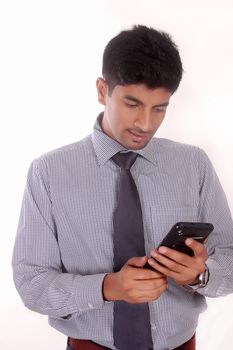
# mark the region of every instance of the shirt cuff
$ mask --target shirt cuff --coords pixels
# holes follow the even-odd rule
[[[78,285],[75,291],[75,300],[79,311],[82,312],[94,309],[100,309],[105,305],[103,304],[107,303],[103,298],[102,287],[104,278],[106,275],[106,273],[101,273],[103,274],[99,274],[82,276],[81,281],[82,285],[80,289],[80,279],[78,279]]]
[[[206,263],[207,266],[209,270],[209,280],[206,286],[204,287],[200,287],[195,289],[195,286],[193,286],[193,289],[197,291],[200,294],[207,297],[217,297],[223,295],[221,289],[221,281],[222,273],[219,264],[214,260],[209,258]]]
[[[209,270],[209,280],[206,286],[205,287],[193,286],[184,286],[191,291],[195,291],[202,295],[206,297],[217,297],[226,295],[230,293],[229,289],[224,281],[224,279],[223,272],[219,263],[215,260],[209,257],[206,263],[206,264]]]

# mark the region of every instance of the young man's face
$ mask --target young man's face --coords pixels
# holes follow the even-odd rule
[[[127,149],[135,149],[135,150],[144,148],[151,139],[161,124],[165,116],[166,110],[172,93],[163,88],[149,89],[145,84],[135,84],[122,86],[120,85],[115,86],[110,96],[108,93],[108,87],[106,83],[103,79],[99,78],[97,81],[97,87],[99,102],[105,106],[104,116],[102,122],[102,129],[108,136],[117,141]]]

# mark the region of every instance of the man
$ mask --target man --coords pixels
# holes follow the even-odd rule
[[[13,256],[14,281],[23,301],[28,308],[49,316],[50,325],[69,337],[67,349],[148,349],[160,350],[181,349],[195,349],[195,333],[199,314],[206,309],[205,296],[216,297],[233,292],[233,243],[232,220],[225,196],[213,168],[204,152],[197,147],[153,137],[163,120],[171,97],[178,87],[182,76],[182,65],[177,48],[168,34],[143,26],[136,26],[130,30],[122,32],[110,41],[105,49],[103,57],[103,78],[97,78],[98,101],[104,106],[104,112],[99,115],[95,124],[93,134],[78,142],[48,153],[33,161],[29,170]],[[155,249],[172,226],[178,221],[211,222],[215,228],[205,245],[189,239],[185,243],[194,251],[192,257],[174,250],[163,247]],[[132,164],[122,165],[119,158],[134,157]]]

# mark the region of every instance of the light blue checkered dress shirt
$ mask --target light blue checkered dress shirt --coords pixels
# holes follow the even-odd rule
[[[30,309],[49,316],[50,325],[66,335],[75,338],[89,339],[113,349],[113,303],[104,302],[102,294],[102,282],[105,274],[113,270],[113,245],[112,241],[113,229],[112,220],[116,202],[119,179],[119,169],[110,158],[116,153],[126,149],[103,133],[100,126],[100,115],[95,124],[93,134],[80,141],[45,154],[32,162],[28,174],[18,227],[12,262],[15,285],[25,305]],[[210,279],[207,287],[195,291],[190,287],[176,285],[170,279],[167,291],[156,301],[149,303],[151,319],[151,327],[155,350],[165,350],[172,349],[185,342],[194,334],[200,313],[206,309],[205,296],[222,296],[233,292],[233,224],[225,196],[215,172],[206,154],[200,148],[154,137],[145,148],[138,151],[139,155],[131,170],[137,186],[142,206],[146,252],[157,246],[173,224],[178,221],[197,221],[214,223],[215,231],[210,235],[207,246],[209,255],[207,263],[210,270]]]

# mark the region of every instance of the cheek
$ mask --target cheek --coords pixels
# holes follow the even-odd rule
[[[113,133],[113,134],[117,134],[121,131],[122,127],[122,122],[120,114],[119,116],[119,111],[115,110],[112,108],[109,115],[109,124],[111,129]]]
[[[165,113],[162,115],[158,115],[155,117],[155,121],[154,126],[155,130],[159,128],[163,121],[165,117]]]
[[[112,114],[111,118],[113,127],[119,131],[121,131],[128,127],[129,119],[127,114],[125,110],[124,112],[124,109],[117,108],[112,110]]]

